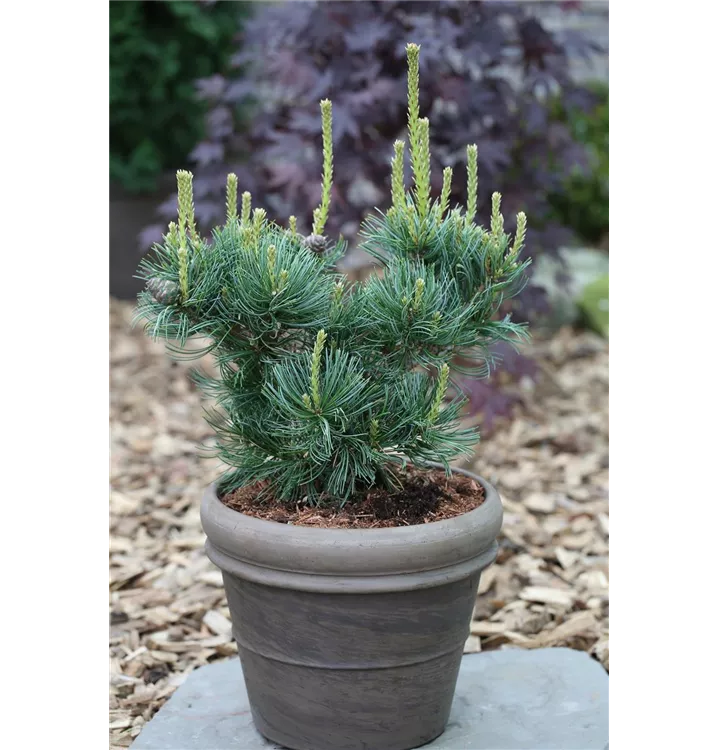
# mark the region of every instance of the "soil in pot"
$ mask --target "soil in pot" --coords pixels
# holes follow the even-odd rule
[[[381,528],[421,524],[445,520],[468,512],[480,506],[485,498],[483,487],[469,477],[454,472],[449,478],[441,469],[418,469],[411,466],[397,473],[402,488],[395,491],[374,487],[358,492],[342,508],[315,506],[299,503],[289,505],[266,495],[264,482],[239,489],[222,497],[221,501],[228,507],[250,516],[286,524],[331,528]]]

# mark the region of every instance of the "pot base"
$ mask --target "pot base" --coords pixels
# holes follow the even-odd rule
[[[325,750],[325,746],[309,745],[298,745],[288,744],[291,740],[286,740],[279,736],[273,736],[271,733],[258,729],[256,716],[253,714],[255,726],[265,739],[279,746],[284,750]],[[413,750],[425,746],[440,737],[445,732],[446,724],[444,724],[439,733],[422,740],[420,744],[413,744],[409,746],[382,745],[382,750]],[[334,750],[332,746],[331,750]]]
[[[389,669],[353,670],[317,669],[271,661],[241,649],[240,655],[255,726],[263,736],[291,750],[364,750],[369,747],[387,750],[410,750],[426,744],[442,734],[447,724],[462,654],[462,648],[433,660]]]

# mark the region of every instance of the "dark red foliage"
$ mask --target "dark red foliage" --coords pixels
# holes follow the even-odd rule
[[[569,241],[569,231],[548,222],[548,192],[561,190],[560,176],[586,157],[563,124],[549,121],[545,95],[559,90],[564,100],[585,109],[594,101],[591,92],[571,81],[565,47],[532,16],[532,3],[444,2],[295,2],[264,5],[246,25],[239,53],[232,58],[238,77],[233,80],[216,75],[198,82],[198,94],[212,105],[206,125],[207,138],[192,151],[198,219],[206,229],[223,219],[225,174],[232,169],[240,175],[240,190],[249,190],[272,217],[283,222],[293,213],[306,230],[320,195],[321,157],[320,98],[332,98],[335,151],[335,184],[328,231],[353,238],[363,217],[374,208],[386,209],[389,202],[389,164],[394,140],[405,136],[406,78],[405,47],[409,40],[421,44],[421,110],[431,118],[434,188],[440,191],[442,167],[456,164],[452,200],[465,199],[465,147],[469,142],[479,144],[480,220],[487,220],[491,192],[501,190],[507,227],[520,209],[530,217],[527,250],[535,255]],[[587,54],[593,46],[571,33],[571,54]],[[232,113],[253,104],[254,115],[246,123],[236,122]],[[171,217],[176,209],[173,199],[163,206],[162,214]]]
[[[508,345],[501,342],[494,347],[493,352],[497,360],[497,375],[489,379],[461,378],[461,388],[469,399],[468,408],[470,413],[481,413],[481,434],[489,434],[495,426],[497,418],[507,416],[521,400],[520,391],[515,387],[508,389],[504,387],[507,380],[515,384],[525,378],[535,382],[538,372],[538,367],[534,361],[518,352]]]

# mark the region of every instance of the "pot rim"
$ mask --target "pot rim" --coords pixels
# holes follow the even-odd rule
[[[390,576],[434,572],[440,579],[442,569],[461,567],[486,567],[496,556],[496,538],[501,526],[503,511],[499,494],[487,480],[465,469],[455,468],[451,471],[473,478],[484,488],[485,500],[479,507],[452,518],[415,525],[374,529],[338,529],[291,525],[249,516],[224,505],[218,497],[214,483],[207,488],[201,504],[201,522],[207,537],[206,551],[211,560],[223,570],[247,577],[248,568],[262,568],[267,575],[271,571],[302,575],[335,577]]]

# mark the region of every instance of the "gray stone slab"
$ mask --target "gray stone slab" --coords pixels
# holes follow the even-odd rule
[[[557,648],[526,651],[515,649],[467,655],[463,658],[449,724],[441,737],[424,747],[428,750],[608,750],[608,676],[601,666],[585,653],[568,649]],[[270,750],[280,747],[262,738],[254,729],[239,661],[235,658],[205,666],[193,672],[143,730],[132,746],[132,750]]]

